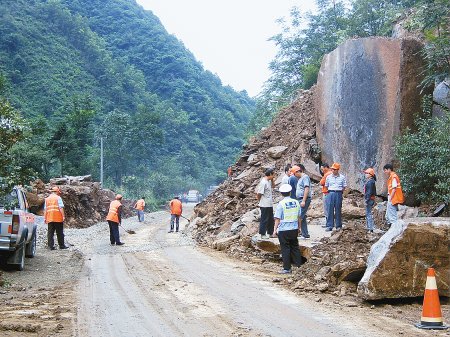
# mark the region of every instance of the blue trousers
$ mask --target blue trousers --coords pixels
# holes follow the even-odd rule
[[[174,229],[174,221],[176,225],[176,230],[178,233],[179,229],[179,221],[180,217],[179,215],[171,214],[170,227],[170,231],[173,231]]]
[[[144,220],[144,211],[142,210],[137,210],[138,221],[141,222],[145,221]]]
[[[120,243],[119,230],[119,224],[115,222],[108,220],[109,227],[110,231],[110,240],[111,244],[115,244]]]
[[[327,228],[332,228],[336,225],[336,228],[342,228],[342,220],[341,216],[342,206],[342,200],[343,196],[341,191],[330,191],[328,195],[328,200],[329,204],[328,213],[327,223],[326,224]]]
[[[307,211],[309,207],[311,202],[311,198],[309,197],[308,197],[305,202],[305,207],[301,207],[301,234],[303,237],[307,237],[309,236],[307,224]],[[302,198],[300,198],[299,202],[301,203]]]
[[[373,231],[374,229],[374,221],[372,213],[372,209],[374,205],[374,200],[368,200],[370,201],[366,202],[365,207],[366,215],[367,229]]]

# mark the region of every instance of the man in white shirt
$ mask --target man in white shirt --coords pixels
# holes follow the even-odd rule
[[[272,191],[275,186],[274,179],[274,169],[266,169],[265,174],[256,188],[256,197],[259,202],[259,206],[261,211],[261,216],[260,220],[259,233],[263,239],[266,239],[273,235],[274,226],[273,207],[273,202]]]

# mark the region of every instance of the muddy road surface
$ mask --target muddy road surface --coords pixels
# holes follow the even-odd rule
[[[198,246],[182,231],[188,221],[181,219],[180,233],[167,233],[170,215],[164,211],[146,214],[145,223],[138,223],[135,217],[123,220],[123,226],[136,232],[129,235],[121,228],[122,246],[110,246],[107,223],[100,223],[87,229],[69,229],[65,231],[70,250],[45,250],[45,228],[39,228],[38,255],[26,261],[24,272],[5,271],[6,285],[0,288],[0,337],[54,336],[65,337],[115,336],[119,337],[164,336],[218,337],[223,336],[295,336],[299,337],[354,336],[388,337],[393,336],[449,336],[448,332],[418,331],[412,323],[420,320],[420,304],[397,306],[378,304],[368,304],[354,298],[310,293],[296,294],[284,289],[279,281],[284,277],[277,274],[282,264],[252,264],[228,258],[225,254]],[[194,204],[184,204],[185,215],[189,217]],[[442,311],[448,319],[448,304]]]
[[[386,318],[377,318],[377,324],[373,324],[370,314],[356,314],[354,308],[343,308],[318,303],[311,299],[302,298],[283,289],[272,282],[273,276],[254,270],[251,265],[228,259],[224,255],[198,248],[183,233],[168,233],[167,212],[158,212],[151,215],[147,225],[137,230],[135,235],[124,236],[125,246],[105,250],[106,241],[94,249],[86,264],[86,270],[78,287],[79,300],[76,335],[81,336],[272,336],[391,336],[401,330],[409,336],[418,331],[406,324]]]

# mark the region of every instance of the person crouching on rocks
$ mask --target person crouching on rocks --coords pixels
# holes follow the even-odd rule
[[[111,245],[115,244],[119,246],[123,245],[124,243],[120,241],[119,232],[119,224],[121,224],[122,210],[122,206],[121,201],[123,195],[117,194],[114,200],[110,204],[109,211],[106,219],[109,225],[110,233],[110,239]]]
[[[291,198],[290,195],[292,188],[289,184],[282,184],[279,189],[280,192],[284,198],[277,205],[274,217],[275,218],[274,235],[277,235],[280,243],[283,265],[283,270],[280,271],[280,274],[287,274],[291,273],[291,264],[298,267],[302,264],[301,256],[299,248],[298,236],[299,230],[299,223],[301,220],[301,208],[299,202],[296,200]]]
[[[376,189],[375,180],[376,182],[376,177],[375,172],[373,168],[369,168],[363,171],[365,173],[366,181],[364,187],[364,199],[366,215],[366,220],[367,228],[368,232],[373,232],[374,228],[374,221],[372,213],[372,210],[375,203]]]

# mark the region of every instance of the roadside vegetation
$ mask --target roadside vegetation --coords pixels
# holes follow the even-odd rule
[[[204,68],[178,39],[168,34],[157,18],[132,1],[110,0],[100,2],[87,0],[35,1],[18,0],[0,2],[0,70],[5,88],[3,108],[14,109],[16,116],[28,126],[23,137],[14,138],[15,146],[8,146],[8,160],[14,160],[14,166],[32,169],[34,176],[46,181],[50,178],[63,175],[92,175],[95,180],[100,180],[100,141],[103,137],[104,151],[104,186],[124,193],[127,198],[146,196],[149,205],[155,205],[175,193],[192,188],[202,189],[226,179],[226,168],[239,152],[244,140],[245,128],[254,109],[254,102],[245,91],[238,92],[222,84],[219,78]],[[3,174],[5,180],[11,176]]]

